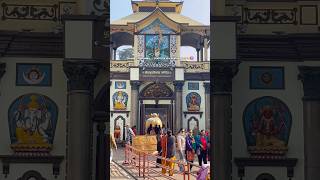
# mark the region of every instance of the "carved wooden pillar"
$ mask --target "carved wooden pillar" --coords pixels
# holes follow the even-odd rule
[[[203,85],[205,89],[205,129],[210,129],[210,118],[211,120],[210,115],[210,82],[205,82]]]
[[[213,170],[214,180],[231,180],[232,166],[231,162],[232,156],[232,152],[231,148],[232,144],[231,139],[231,132],[232,114],[231,110],[232,84],[232,80],[238,70],[239,62],[225,61],[213,61],[211,67],[211,71],[213,74],[213,80],[212,78],[213,86],[213,111],[211,111],[211,117],[213,117],[213,147],[214,151],[211,152],[211,157],[214,157],[213,166]]]
[[[182,126],[183,123],[182,118],[182,91],[184,83],[184,81],[176,81],[174,82],[175,90],[176,101],[175,106],[175,119],[173,119],[174,124],[173,131],[175,133],[177,133]]]
[[[132,126],[136,125],[137,127],[137,128],[138,133],[140,128],[137,123],[139,120],[139,103],[138,99],[139,93],[139,88],[141,84],[141,82],[139,81],[130,81],[131,87],[131,111],[130,122],[130,126]]]
[[[208,61],[208,39],[206,36],[204,39],[204,57],[203,61]]]
[[[109,161],[108,155],[110,155],[107,151],[107,149],[109,153],[110,148],[109,146],[110,144],[107,145],[107,137],[105,131],[106,131],[106,127],[105,123],[109,116],[109,113],[105,112],[96,112],[94,117],[94,121],[97,122],[97,128],[98,134],[96,138],[97,139],[96,146],[96,175],[95,179],[98,180],[105,180],[109,174],[106,170],[108,166],[107,165],[107,164]]]
[[[87,180],[91,179],[91,151],[90,146],[92,137],[90,136],[93,113],[92,111],[93,99],[92,95],[93,85],[93,81],[98,73],[99,66],[96,62],[92,61],[81,62],[67,61],[63,61],[63,67],[64,71],[68,79],[68,96],[69,102],[68,123],[68,127],[67,166],[67,179],[70,180],[76,179],[79,180]]]
[[[304,166],[305,170],[304,172],[305,176],[304,180],[316,180],[320,179],[320,145],[318,141],[320,138],[320,120],[319,122],[320,116],[320,67],[300,66],[298,71],[300,71],[299,78],[302,82],[304,91],[303,104],[303,110],[304,132]]]
[[[197,53],[197,60],[199,63],[200,60],[200,56],[199,58],[200,52],[199,54],[200,50],[199,48],[196,49]]]

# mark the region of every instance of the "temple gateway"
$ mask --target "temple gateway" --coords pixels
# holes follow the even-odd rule
[[[210,65],[208,53],[210,34],[210,26],[202,24],[181,14],[181,10],[183,6],[183,2],[160,1],[132,1],[132,9],[133,13],[118,20],[111,22],[110,30],[112,47],[111,50],[112,58],[110,68],[110,94],[111,98],[110,107],[110,122],[111,132],[118,131],[122,132],[125,125],[136,126],[139,134],[144,134],[146,130],[145,123],[149,116],[154,113],[158,114],[163,124],[169,128],[176,132],[181,128],[192,129],[196,126],[201,129],[209,129],[210,113],[209,115],[210,101],[209,87],[210,79],[209,69]],[[133,54],[132,58],[124,59],[117,57],[118,52],[122,46],[131,46],[133,50]],[[193,59],[189,57],[181,58],[180,51],[182,46],[188,46],[194,48],[197,55]],[[123,133],[116,137],[123,140]]]
[[[320,2],[316,0],[305,1],[245,0],[241,1],[225,0],[214,0],[211,4],[211,28],[182,15],[183,3],[160,0],[132,1],[132,14],[109,24],[109,2],[94,0],[58,0],[42,1],[1,0],[0,13],[0,180],[86,180],[95,179],[104,180],[108,178],[106,134],[117,134],[119,142],[124,140],[123,127],[136,125],[139,134],[145,134],[145,120],[157,114],[164,125],[175,131],[180,128],[191,128],[208,129],[209,124],[213,124],[212,173],[219,180],[320,180],[320,174],[320,124],[320,62],[320,38],[319,34],[320,18]],[[193,47],[197,56],[184,58],[180,51],[185,47]],[[119,56],[128,47],[132,47],[131,56]],[[213,78],[209,87],[209,71]],[[208,47],[212,47],[209,59]]]

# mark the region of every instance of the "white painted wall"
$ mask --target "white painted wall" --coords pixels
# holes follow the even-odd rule
[[[0,84],[0,93],[1,91],[0,100],[0,130],[1,134],[0,139],[0,155],[9,155],[13,153],[10,147],[10,138],[8,120],[8,108],[15,99],[24,94],[31,93],[37,93],[48,96],[51,99],[58,105],[58,117],[53,145],[52,155],[61,155],[65,156],[66,146],[66,114],[67,92],[67,88],[66,77],[63,71],[62,64],[62,59],[46,58],[1,58],[1,62],[6,62],[6,72],[2,78]],[[21,86],[15,86],[16,68],[16,63],[52,63],[52,87]],[[52,171],[52,165],[38,164],[34,164],[30,166],[26,164],[10,164],[10,173],[7,179],[12,180],[22,176],[22,174],[29,170],[35,170],[40,172],[42,176],[49,180],[53,180]],[[65,161],[63,161],[60,167],[60,174],[56,180],[62,180],[65,176]],[[4,179],[4,176],[1,172],[0,179]],[[0,163],[0,167],[2,167],[1,161]]]
[[[182,102],[183,104],[183,108],[182,112],[187,111],[188,111],[186,102],[186,98],[187,94],[191,92],[195,92],[199,94],[201,97],[200,111],[203,112],[202,116],[200,119],[200,115],[192,114],[193,115],[188,114],[185,118],[184,115],[185,114],[182,114],[183,120],[183,128],[187,128],[188,126],[188,119],[193,116],[197,118],[199,121],[199,129],[205,129],[205,89],[203,85],[203,83],[206,81],[185,81],[183,88],[183,98]],[[194,82],[199,83],[199,90],[188,90],[188,82]]]
[[[112,97],[115,92],[119,91],[123,91],[127,93],[128,94],[128,98],[127,107],[126,111],[131,111],[131,88],[130,81],[128,80],[119,80],[111,79],[112,82],[110,88],[110,111],[114,111],[113,102]],[[130,127],[130,112],[128,117],[127,118],[126,113],[114,113],[112,117],[110,113],[110,131],[113,135],[114,131],[115,119],[120,115],[124,117],[125,118],[127,123],[128,123]],[[115,82],[117,81],[125,81],[126,83],[126,89],[115,89]]]
[[[211,53],[210,57],[213,59],[235,59],[236,57],[236,26],[234,22],[213,22],[211,26],[212,29],[211,34],[212,44]]]
[[[92,57],[92,46],[93,48],[92,39],[92,33],[93,35],[92,28],[93,26],[91,21],[66,21],[65,24],[65,57],[68,58],[74,58],[91,59]]]

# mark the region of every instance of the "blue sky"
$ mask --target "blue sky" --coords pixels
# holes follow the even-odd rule
[[[181,14],[197,21],[203,24],[208,25],[210,24],[210,0],[186,0],[182,1],[184,2]],[[129,15],[133,13],[131,7],[131,0],[110,0],[110,20],[111,22],[117,20],[121,18]],[[183,57],[189,57],[193,56],[195,60],[196,58],[196,50],[193,48],[186,47],[182,47],[180,52],[180,56]],[[208,57],[210,53],[210,48],[209,47]]]

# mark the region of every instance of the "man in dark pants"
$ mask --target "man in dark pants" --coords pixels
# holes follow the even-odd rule
[[[202,167],[202,162],[203,160],[204,164],[207,164],[207,157],[208,143],[208,139],[206,135],[204,130],[201,130],[200,135],[198,135],[195,137],[196,145],[196,150],[198,157],[200,167],[201,165]]]

